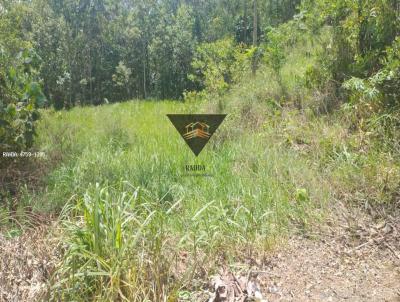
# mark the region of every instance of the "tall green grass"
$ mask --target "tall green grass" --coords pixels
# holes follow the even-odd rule
[[[281,89],[269,68],[261,68],[257,77],[239,84],[224,97],[211,102],[137,101],[86,108],[76,108],[64,112],[45,111],[39,127],[37,147],[46,152],[49,161],[56,163],[55,167],[47,177],[45,189],[35,194],[27,194],[24,202],[37,209],[57,212],[63,209],[61,216],[65,255],[58,271],[53,277],[50,299],[85,301],[89,300],[104,301],[118,300],[135,301],[176,301],[182,292],[193,289],[199,274],[205,269],[211,272],[221,257],[228,265],[236,262],[238,257],[254,257],[294,230],[304,230],[309,224],[322,216],[321,211],[330,195],[329,185],[309,159],[290,145],[290,134],[286,138],[283,113],[279,97]],[[166,113],[228,113],[227,117],[200,155],[196,158],[167,118]],[[187,176],[184,169],[186,164],[204,164],[210,177]],[[290,81],[284,76],[284,81],[291,91]]]
[[[39,127],[37,147],[46,152],[48,161],[54,162],[54,167],[46,179],[46,187],[37,193],[25,193],[25,204],[36,209],[59,212],[62,208],[62,237],[65,244],[64,258],[52,281],[51,300],[97,301],[121,300],[130,301],[177,301],[181,295],[196,286],[196,280],[204,269],[211,273],[221,258],[227,265],[235,263],[239,257],[256,257],[276,240],[291,233],[305,230],[323,215],[327,201],[335,198],[339,188],[358,188],[347,177],[346,171],[351,171],[358,180],[363,169],[356,155],[358,149],[351,144],[344,119],[338,116],[331,117],[314,115],[311,93],[302,83],[308,65],[315,61],[314,45],[304,41],[296,50],[288,53],[287,62],[281,71],[282,79],[280,85],[271,70],[265,66],[259,69],[256,77],[241,82],[219,99],[207,102],[136,101],[96,107],[78,108],[62,112],[44,111]],[[228,113],[227,117],[200,155],[196,158],[167,118],[166,113]],[[188,176],[184,169],[186,164],[204,164],[210,177]],[[284,107],[299,99],[303,101],[299,109]],[[370,159],[363,157],[364,163],[373,162],[377,158],[371,155]],[[291,102],[282,99],[282,95],[288,97]]]
[[[94,301],[177,301],[198,285],[196,281],[204,270],[211,274],[223,258],[226,265],[233,264],[243,257],[252,258],[271,246],[273,242],[293,232],[303,231],[325,215],[327,201],[334,203],[335,199],[354,200],[378,200],[391,197],[379,187],[395,189],[396,181],[383,175],[397,176],[399,164],[387,153],[382,153],[361,133],[350,133],[346,114],[342,112],[329,116],[319,115],[313,91],[304,86],[306,68],[315,61],[315,47],[305,40],[287,55],[287,61],[281,72],[283,82],[279,84],[272,70],[266,67],[259,68],[256,77],[241,82],[219,99],[207,102],[136,101],[96,107],[78,108],[62,112],[44,111],[39,127],[37,148],[46,152],[48,161],[55,164],[45,181],[47,187],[34,193],[26,191],[24,204],[37,209],[58,212],[62,209],[62,237],[65,244],[64,258],[53,278],[50,300]],[[200,155],[196,158],[167,118],[166,113],[228,113],[227,117]],[[204,164],[210,177],[187,176],[184,169],[186,164]],[[282,98],[282,89],[288,100]]]
[[[66,247],[65,258],[53,281],[52,299],[91,300],[163,301],[177,297],[182,289],[193,287],[193,275],[199,273],[199,267],[211,267],[222,254],[229,264],[238,256],[254,256],[270,246],[271,242],[289,233],[293,227],[303,228],[320,216],[319,211],[329,195],[327,184],[319,178],[314,167],[295,151],[274,139],[274,115],[271,110],[269,118],[253,116],[236,104],[224,109],[228,116],[199,157],[195,157],[167,118],[166,114],[192,111],[215,112],[214,105],[209,103],[149,102],[132,102],[60,112],[46,111],[40,125],[38,146],[47,153],[48,159],[59,162],[47,177],[45,189],[26,199],[26,203],[41,210],[58,211],[64,208],[62,218]],[[208,177],[188,176],[184,169],[186,164],[205,164]]]
[[[157,203],[142,195],[139,189],[133,189],[129,183],[123,182],[116,186],[99,186],[99,184],[90,187],[83,197],[79,199],[76,205],[67,205],[64,209],[62,217],[64,226],[65,238],[68,248],[63,260],[63,264],[54,276],[53,285],[48,298],[52,300],[73,301],[85,301],[91,299],[106,301],[160,301],[180,281],[168,282],[172,275],[171,270],[177,256],[177,250],[175,246],[171,245],[167,227],[164,222],[172,215],[173,208],[162,212]]]

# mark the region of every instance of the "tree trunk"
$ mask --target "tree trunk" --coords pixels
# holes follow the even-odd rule
[[[254,13],[253,20],[253,46],[256,47],[257,45],[257,23],[258,25],[257,16],[257,0],[254,0],[253,5],[253,15]]]
[[[258,38],[257,29],[258,22],[257,17],[257,0],[253,0],[253,47],[257,47],[257,42]],[[255,53],[253,54],[252,63],[252,74],[254,75],[256,74],[257,62],[257,54]]]
[[[143,94],[145,100],[147,96],[146,85],[146,70],[147,54],[147,47],[146,43],[144,49],[145,47],[143,54],[144,52],[143,65]]]
[[[248,28],[247,21],[247,0],[245,0],[244,5],[244,25],[243,23],[244,30],[244,35],[243,40],[246,45],[247,45],[247,29],[248,31],[247,26]]]
[[[358,38],[358,48],[359,52],[361,55],[365,55],[366,51],[366,47],[368,42],[366,39],[366,34],[367,20],[364,18],[363,13],[364,8],[363,7],[363,1],[365,0],[358,0],[358,20],[360,20]]]

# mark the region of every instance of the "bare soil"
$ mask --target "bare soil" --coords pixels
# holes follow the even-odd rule
[[[345,207],[342,203],[338,202],[327,220],[321,225],[315,226],[314,230],[304,232],[300,235],[293,236],[282,244],[277,246],[275,250],[257,257],[259,259],[246,259],[237,266],[243,268],[239,270],[230,269],[237,279],[242,278],[252,272],[257,272],[259,285],[264,298],[268,301],[363,301],[378,302],[383,301],[400,302],[400,220],[396,210],[390,211],[393,215],[372,210]]]
[[[58,239],[52,237],[50,232],[51,226],[47,224],[42,225],[26,230],[22,235],[11,238],[7,237],[0,232],[0,302],[9,302],[38,301],[49,291],[48,284],[50,277],[55,268],[60,256],[59,251]]]
[[[377,245],[355,250],[346,244],[339,243],[335,240],[312,240],[301,237],[291,238],[286,247],[281,249],[268,257],[265,272],[259,276],[264,295],[269,301],[383,301],[400,301],[400,276],[399,261],[393,258],[387,250],[381,250]]]

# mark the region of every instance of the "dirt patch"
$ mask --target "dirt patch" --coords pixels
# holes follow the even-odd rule
[[[400,301],[400,275],[399,264],[385,250],[380,253],[361,252],[351,251],[347,246],[334,241],[315,241],[300,237],[290,239],[287,246],[266,259],[262,274],[260,274],[260,281],[264,292],[269,301]]]
[[[256,273],[262,294],[269,301],[351,301],[374,302],[379,301],[400,302],[400,220],[389,215],[384,219],[377,219],[366,213],[363,209],[346,207],[339,202],[330,216],[323,225],[316,226],[314,230],[292,237],[273,251],[259,256],[254,259],[243,259],[232,266],[231,271],[237,278],[242,278],[250,273]],[[197,301],[204,301],[204,290],[203,297]]]
[[[22,235],[14,238],[7,238],[0,234],[0,301],[39,301],[48,290],[48,281],[54,269],[59,258],[57,248],[58,244],[58,240],[52,239],[50,230],[53,228],[47,225],[42,225],[35,228],[26,230]]]
[[[376,246],[364,246],[360,249],[356,249],[335,239],[319,240],[308,239],[301,236],[291,238],[284,246],[265,256],[258,265],[252,265],[251,269],[234,272],[237,278],[243,277],[250,272],[257,273],[261,291],[267,301],[352,301],[374,302],[381,301],[396,302],[400,301],[400,263],[390,250]]]

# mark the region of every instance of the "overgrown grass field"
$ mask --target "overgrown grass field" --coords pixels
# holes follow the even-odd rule
[[[62,261],[52,278],[49,300],[98,301],[122,300],[131,301],[196,301],[191,295],[192,290],[201,287],[201,280],[223,265],[235,266],[243,259],[251,259],[273,246],[277,241],[294,232],[304,231],[315,223],[323,221],[337,200],[355,202],[366,207],[370,204],[389,203],[397,187],[396,177],[400,170],[395,155],[379,146],[379,137],[351,131],[352,113],[345,108],[332,115],[324,115],[315,104],[315,96],[301,85],[307,64],[313,64],[314,58],[304,55],[314,47],[304,43],[291,55],[282,70],[281,79],[269,68],[261,68],[254,79],[242,81],[221,97],[192,101],[133,101],[94,107],[77,107],[67,111],[43,110],[35,148],[46,153],[45,161],[51,167],[43,180],[45,185],[35,191],[22,189],[20,208],[28,207],[40,212],[59,213],[60,227],[58,231],[63,245]],[[196,158],[167,118],[168,113],[227,113],[227,117],[200,155]],[[205,164],[207,176],[187,175],[185,165]],[[298,57],[304,58],[300,65]],[[279,95],[285,98],[278,102]]]
[[[34,291],[43,301],[114,301],[161,302],[206,301],[195,295],[206,292],[205,280],[221,269],[248,271],[277,243],[296,233],[316,235],[314,226],[325,222],[327,217],[336,225],[335,214],[347,220],[339,208],[360,207],[376,221],[393,214],[392,221],[399,216],[400,177],[399,94],[400,72],[399,7],[389,1],[348,1],[282,1],[280,10],[270,3],[257,8],[257,1],[253,1],[253,23],[249,22],[246,5],[229,5],[223,1],[213,6],[155,2],[124,5],[79,5],[73,1],[58,5],[47,5],[45,1],[12,1],[0,6],[6,43],[0,49],[0,145],[8,151],[40,151],[45,157],[19,158],[6,156],[1,163],[0,214],[0,237],[18,247],[25,229],[37,225],[43,226],[55,242],[54,253],[36,266],[38,273],[30,271],[23,278],[13,263],[31,263],[26,258],[9,251],[0,260],[1,269],[0,300],[5,294],[18,300],[21,291]],[[177,113],[226,113],[227,117],[198,157],[194,156],[166,116]],[[188,173],[186,165],[205,165],[205,171]],[[178,98],[183,100],[128,100],[133,97]],[[357,238],[358,230],[348,221],[346,230]],[[42,289],[30,282],[39,278]],[[248,41],[252,23],[253,42]],[[9,261],[15,269],[8,272]]]
[[[284,236],[293,225],[306,226],[308,220],[316,218],[329,193],[323,180],[318,177],[314,168],[293,149],[278,143],[272,136],[274,123],[261,115],[256,124],[245,122],[248,118],[243,108],[232,106],[224,111],[229,115],[200,155],[196,158],[167,118],[167,113],[194,112],[216,112],[222,109],[205,102],[195,103],[139,101],[87,108],[78,108],[63,112],[45,111],[39,127],[38,145],[49,158],[60,162],[46,178],[47,188],[33,195],[27,193],[23,204],[50,211],[62,211],[61,219],[66,238],[67,250],[62,268],[55,278],[53,293],[69,299],[93,296],[103,299],[113,299],[118,296],[134,301],[155,300],[179,294],[179,288],[193,286],[190,282],[198,269],[213,262],[212,257],[224,255],[229,263],[235,263],[233,256],[250,256],[270,246],[276,238]],[[188,164],[205,164],[207,176],[188,175],[184,168]]]

